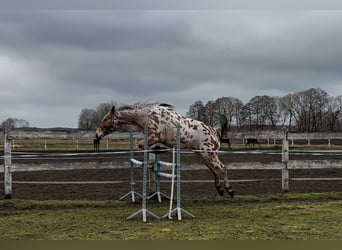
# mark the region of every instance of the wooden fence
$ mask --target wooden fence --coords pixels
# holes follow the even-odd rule
[[[233,162],[226,165],[228,169],[236,169],[240,170],[245,169],[249,170],[254,169],[259,169],[280,170],[282,173],[282,188],[283,192],[289,192],[289,170],[294,169],[317,169],[338,168],[342,168],[342,160],[312,160],[302,161],[289,159],[289,141],[293,142],[294,140],[313,139],[327,140],[332,139],[342,139],[342,134],[299,134],[279,132],[278,133],[258,135],[242,134],[240,132],[240,138],[268,138],[280,140],[282,141],[281,157],[281,161],[277,162],[264,163],[252,162]],[[75,162],[67,163],[62,166],[58,163],[46,163],[34,166],[22,163],[20,164],[12,164],[11,143],[11,139],[35,138],[35,137],[52,139],[69,138],[81,138],[76,136],[83,136],[82,138],[88,138],[93,135],[89,133],[76,133],[72,135],[69,133],[63,133],[59,132],[55,134],[50,132],[45,134],[40,133],[26,134],[24,135],[17,132],[3,135],[4,143],[4,163],[2,169],[0,166],[0,172],[4,171],[5,198],[12,198],[12,172],[21,171],[49,170],[92,169],[108,169],[118,167],[128,167],[128,152],[127,155],[127,165],[115,161],[115,159],[109,163],[101,163],[93,161],[86,163],[82,162],[82,164]],[[115,133],[111,135],[112,138],[129,139],[129,133],[124,134],[120,133]],[[192,169],[200,167],[192,163],[187,164],[182,164],[183,169]],[[134,136],[138,138],[142,138],[142,134],[136,133]],[[333,178],[330,180],[342,180],[342,178]],[[322,178],[314,178],[317,180],[322,180]],[[301,178],[301,180],[308,180],[305,178]],[[342,151],[337,151],[337,153],[342,153]],[[237,139],[236,134],[234,139]]]

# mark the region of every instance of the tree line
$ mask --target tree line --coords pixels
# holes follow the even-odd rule
[[[211,126],[219,126],[219,118],[222,114],[226,117],[228,130],[246,131],[271,129],[273,130],[286,127],[291,131],[306,132],[331,132],[342,131],[342,116],[341,112],[342,106],[342,95],[334,96],[329,96],[326,91],[320,88],[310,88],[310,89],[289,94],[282,97],[277,97],[265,95],[261,96],[255,96],[246,103],[234,97],[222,97],[212,101],[209,101],[204,105],[202,101],[197,101],[189,107],[187,114],[188,117],[199,120]]]
[[[209,101],[205,104],[199,100],[192,104],[186,114],[187,117],[201,121],[213,127],[220,127],[220,121],[223,115],[226,119],[226,123],[228,131],[273,130],[287,128],[291,131],[306,132],[335,132],[342,131],[342,95],[334,96],[329,96],[326,91],[320,88],[311,88],[306,90],[288,94],[282,97],[265,95],[261,96],[255,96],[245,103],[234,97],[222,97]],[[95,129],[98,125],[103,117],[115,103],[109,102],[99,104],[95,109],[87,108],[82,109],[79,116],[78,128],[83,129]]]
[[[327,95],[327,92],[320,88],[311,88],[306,90],[288,94],[282,97],[265,95],[261,96],[255,96],[245,103],[234,97],[222,97],[209,101],[205,104],[199,100],[192,104],[186,114],[187,117],[201,121],[213,127],[221,127],[223,116],[228,130],[229,131],[276,130],[286,128],[291,131],[304,132],[342,132],[342,95],[334,96]],[[100,103],[96,108],[86,108],[82,109],[79,115],[78,124],[78,129],[96,129],[102,118],[110,109],[114,105],[118,106],[114,102]],[[28,127],[30,126],[29,122],[23,119],[13,118],[8,118],[0,124],[0,130],[10,130],[15,128]]]

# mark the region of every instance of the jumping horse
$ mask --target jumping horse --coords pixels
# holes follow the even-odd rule
[[[220,139],[217,131],[213,128],[199,121],[185,117],[177,113],[172,105],[166,104],[135,104],[137,105],[126,106],[116,109],[114,105],[109,112],[105,115],[96,131],[96,138],[100,139],[105,136],[111,133],[124,124],[130,124],[135,125],[143,129],[146,124],[149,133],[148,144],[151,148],[161,144],[170,147],[175,147],[176,143],[177,124],[181,125],[180,134],[180,138],[181,146],[195,151],[202,159],[204,163],[210,170],[213,174],[215,179],[215,186],[219,194],[223,197],[225,189],[232,198],[235,195],[229,183],[227,170],[223,163],[218,159],[218,151],[220,147]]]

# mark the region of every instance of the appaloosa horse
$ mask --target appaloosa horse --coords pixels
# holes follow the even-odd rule
[[[148,127],[148,145],[152,147],[157,144],[162,144],[168,147],[174,147],[176,143],[177,124],[181,125],[180,134],[180,139],[181,145],[194,150],[200,155],[206,165],[211,171],[215,178],[215,186],[221,196],[224,194],[224,188],[232,198],[234,196],[234,192],[229,184],[227,170],[223,163],[218,159],[218,151],[220,147],[220,140],[216,130],[211,127],[206,125],[199,121],[187,118],[177,113],[171,105],[167,104],[149,104],[126,106],[116,110],[114,106],[104,117],[96,131],[96,138],[101,138],[109,134],[119,127],[124,124],[133,124],[143,129],[145,125]]]

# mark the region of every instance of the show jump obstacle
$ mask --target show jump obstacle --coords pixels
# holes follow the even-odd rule
[[[142,208],[126,218],[131,219],[140,214],[142,215],[142,221],[147,222],[147,215],[151,215],[153,217],[158,219],[167,217],[172,220],[172,214],[176,212],[178,220],[182,220],[182,212],[193,218],[195,217],[193,215],[181,207],[181,195],[180,152],[180,126],[177,124],[176,149],[173,148],[173,163],[165,162],[160,160],[160,154],[164,151],[156,150],[150,151],[148,148],[148,129],[144,127],[144,162],[135,159],[133,153],[133,138],[131,132],[131,140],[130,147],[131,151],[130,156],[130,191],[121,197],[120,200],[130,197],[132,202],[136,202],[136,196],[142,198]],[[158,203],[162,201],[162,195],[170,200],[170,205],[168,213],[161,217],[156,215],[147,209],[147,200],[155,196],[157,196]],[[147,171],[149,160],[149,155],[154,153],[154,157],[157,168],[154,172],[156,181],[156,191],[148,197],[147,194]],[[142,194],[137,193],[134,189],[135,184],[134,177],[134,166],[138,166],[143,168]],[[164,194],[160,190],[160,177],[171,179],[171,193],[170,197]],[[176,180],[176,208],[172,209],[174,183]],[[172,169],[172,174],[161,172],[161,165]]]
[[[12,163],[11,148],[11,139],[8,133],[5,133],[4,138],[4,187],[5,199],[11,199],[12,195],[12,174],[11,167]]]

